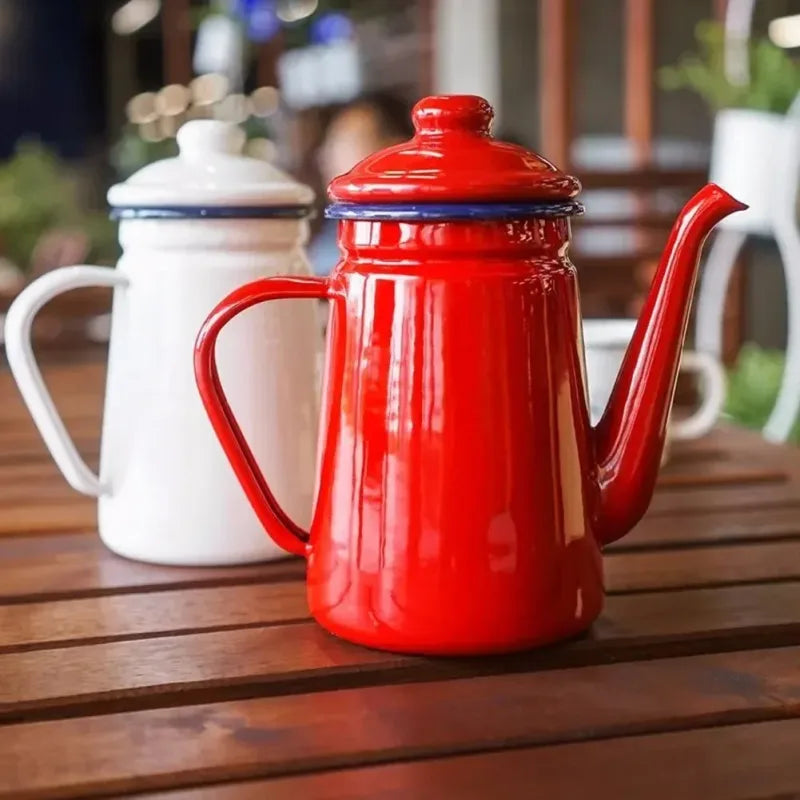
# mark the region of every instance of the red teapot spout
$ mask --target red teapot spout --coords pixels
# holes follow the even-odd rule
[[[650,501],[659,469],[698,269],[700,252],[705,239],[714,226],[726,216],[747,207],[715,184],[708,184],[690,199],[675,222],[604,414],[595,430],[595,451],[598,468],[599,496],[595,529],[602,544],[616,540],[629,531],[643,515]]]

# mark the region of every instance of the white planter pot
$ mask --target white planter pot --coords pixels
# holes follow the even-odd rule
[[[715,120],[711,160],[710,179],[749,206],[749,210],[727,217],[719,227],[754,234],[767,234],[772,232],[774,218],[773,205],[776,201],[775,180],[781,169],[779,162],[785,119],[782,115],[742,109],[729,109],[718,113]]]

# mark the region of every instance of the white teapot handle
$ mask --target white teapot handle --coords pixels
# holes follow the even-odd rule
[[[68,290],[96,286],[122,287],[128,285],[128,279],[114,268],[81,265],[57,269],[42,276],[26,287],[15,299],[8,310],[5,325],[5,346],[10,369],[36,426],[57,465],[70,485],[79,492],[96,497],[106,493],[106,489],[80,456],[56,409],[36,362],[31,343],[31,327],[36,314],[49,300]]]

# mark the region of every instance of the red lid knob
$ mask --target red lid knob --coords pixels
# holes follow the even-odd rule
[[[460,131],[484,135],[489,134],[494,113],[490,104],[483,98],[472,95],[429,96],[418,102],[412,112],[413,121],[416,131],[421,134]]]

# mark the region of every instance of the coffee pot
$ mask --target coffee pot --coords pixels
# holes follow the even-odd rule
[[[178,131],[179,156],[149,164],[108,192],[113,215],[121,220],[119,230],[123,254],[116,268],[80,265],[56,270],[39,277],[19,294],[8,311],[5,333],[8,362],[36,425],[67,481],[78,491],[98,498],[99,534],[108,547],[122,556],[161,564],[210,565],[249,563],[286,555],[262,533],[260,523],[244,497],[209,426],[195,386],[191,357],[198,327],[219,298],[242,283],[271,274],[310,275],[304,252],[312,192],[265,161],[242,155],[245,134],[238,126],[220,121],[194,119]],[[311,509],[319,401],[314,362],[323,342],[315,310],[307,303],[296,309],[286,304],[267,307],[232,324],[220,340],[219,369],[256,459],[268,475],[282,503],[295,515],[307,519]],[[81,459],[47,392],[30,345],[31,322],[39,308],[58,293],[85,286],[114,287],[99,475]]]
[[[524,649],[579,633],[598,616],[604,599],[601,548],[629,531],[648,508],[659,468],[702,243],[716,222],[744,206],[714,184],[701,189],[681,211],[669,238],[604,415],[594,427],[590,419],[576,271],[568,257],[571,217],[581,212],[578,181],[526,149],[491,138],[492,107],[476,96],[443,96],[422,99],[412,112],[416,133],[412,140],[373,154],[330,184],[327,217],[338,219],[341,260],[328,278],[272,277],[242,286],[220,302],[198,333],[195,373],[206,410],[233,468],[268,534],[284,549],[307,558],[309,610],[322,626],[340,637],[372,647],[421,654],[476,654]],[[309,530],[288,515],[270,488],[226,398],[227,384],[216,371],[215,348],[224,327],[252,305],[290,298],[325,298],[330,304],[314,507]]]

